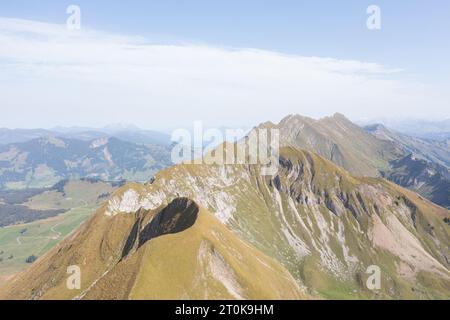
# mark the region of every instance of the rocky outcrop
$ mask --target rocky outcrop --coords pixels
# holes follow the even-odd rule
[[[118,194],[110,200],[107,211],[113,214],[121,214],[113,208],[121,208],[120,201],[129,190],[136,192],[136,201],[131,208],[151,208],[168,205],[167,200],[174,196],[189,198],[212,212],[236,234],[285,266],[300,284],[317,291],[319,283],[344,283],[352,287],[356,295],[367,298],[371,295],[356,279],[364,278],[366,268],[370,265],[385,266],[389,271],[386,275],[388,285],[383,292],[384,297],[398,297],[410,296],[411,291],[407,284],[414,288],[416,282],[422,286],[421,277],[436,277],[449,284],[449,272],[448,227],[443,221],[449,212],[426,201],[422,198],[382,179],[354,177],[332,163],[314,154],[292,148],[282,148],[280,155],[278,173],[272,177],[261,177],[258,165],[236,165],[230,166],[208,165],[180,165],[159,173],[152,184],[138,190],[135,186]],[[401,252],[410,252],[422,261],[416,263]],[[410,269],[406,281],[398,270]],[[383,237],[395,239],[387,244],[382,241]],[[450,287],[439,292],[450,293]]]
[[[198,217],[199,207],[195,202],[187,198],[176,198],[158,213],[145,225],[142,224],[145,217],[149,212],[144,209],[139,210],[136,215],[137,216],[137,220],[132,229],[123,249],[122,257],[126,257],[133,249],[137,249],[152,239],[163,235],[179,233],[193,226]]]

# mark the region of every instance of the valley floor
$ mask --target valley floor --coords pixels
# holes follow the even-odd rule
[[[0,252],[4,252],[0,256],[4,260],[0,262],[0,284],[8,279],[13,275],[23,270],[30,265],[26,262],[26,258],[32,255],[39,257],[43,255],[56,245],[95,212],[96,206],[84,206],[82,207],[74,208],[61,215],[44,220],[35,221],[31,223],[0,228]]]

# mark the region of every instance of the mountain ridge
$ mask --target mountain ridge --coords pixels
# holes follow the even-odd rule
[[[379,124],[367,126],[362,128],[348,120],[343,114],[337,113],[318,120],[296,114],[292,114],[285,117],[277,124],[270,124],[264,123],[254,128],[255,131],[262,128],[267,129],[278,129],[280,133],[280,146],[289,146],[314,152],[342,167],[351,173],[358,176],[384,177],[416,192],[440,205],[448,208],[450,204],[449,197],[445,195],[450,193],[450,173],[448,165],[450,158],[450,145],[444,141],[429,141],[419,138],[412,137],[390,130]],[[405,164],[410,153],[427,161],[419,173],[419,166],[417,161],[406,166],[401,164]],[[414,179],[420,177],[419,181]]]
[[[350,173],[361,176],[380,176],[380,170],[389,168],[389,161],[393,160],[399,157],[400,151],[396,146],[391,143],[380,140],[367,133],[361,128],[353,123],[340,113],[337,113],[332,116],[319,119],[318,120],[296,114],[288,115],[279,122],[270,128],[280,130],[280,145],[285,146],[291,146],[301,149],[312,151],[330,160],[349,171]],[[263,128],[266,126],[262,125],[255,128]]]
[[[105,137],[87,141],[63,138],[51,135],[20,143],[0,146],[0,186],[8,188],[39,187],[49,187],[63,179],[98,178],[109,181],[116,180],[127,180],[146,181],[159,169],[171,164],[169,148],[162,146],[146,146],[124,141],[114,137]]]
[[[446,167],[450,169],[450,145],[449,145],[442,141],[432,141],[410,136],[409,135],[397,132],[390,129],[381,124],[375,124],[363,127],[365,130],[376,137],[381,140],[391,141],[400,145],[404,149],[407,154],[411,153],[424,159]]]
[[[111,125],[103,128],[75,127],[57,127],[50,129],[16,129],[0,128],[0,145],[4,145],[16,143],[23,143],[38,138],[45,138],[51,136],[55,136],[67,139],[90,140],[115,137],[125,141],[140,144],[169,146],[171,143],[170,135],[158,131],[148,130],[144,130],[134,126],[119,126]]]
[[[74,262],[71,257],[89,257],[93,264],[87,271],[98,269],[93,262],[103,257],[104,261],[109,261],[109,250],[115,250],[118,261],[122,255],[136,218],[141,212],[156,212],[180,197],[190,199],[215,216],[233,235],[282,265],[290,274],[299,288],[304,288],[307,294],[316,298],[389,298],[393,299],[418,298],[447,298],[450,292],[449,251],[449,229],[444,220],[449,217],[449,211],[433,204],[417,195],[383,179],[353,176],[331,162],[311,152],[286,147],[281,149],[279,173],[273,177],[261,177],[259,165],[177,165],[160,171],[151,182],[144,185],[134,183],[126,185],[115,192],[86,227],[79,230],[68,241],[80,241],[88,237],[92,243],[101,243],[100,237],[112,238],[99,247],[101,251],[95,255],[80,245],[68,256],[68,242],[46,256],[45,261],[55,261],[57,255],[61,255],[61,259]],[[49,290],[55,290],[48,298],[68,298],[60,281],[56,289],[46,288],[48,275],[41,275],[50,265],[41,265],[40,274],[30,269],[7,284],[15,288],[9,297],[45,297]],[[382,289],[373,293],[365,287],[365,269],[371,265],[379,265],[382,271]],[[105,284],[115,282],[110,278],[104,278],[105,287],[98,286],[92,293],[93,298],[111,297],[111,288]],[[133,284],[142,287],[141,292],[150,292],[147,281],[155,281],[145,277]],[[50,268],[62,276],[65,271],[65,263],[59,263]],[[95,276],[88,275],[86,287],[94,283],[102,273],[97,272]],[[164,274],[161,281],[167,280],[166,267],[153,270],[155,275]],[[155,239],[164,242],[178,237],[171,235],[165,235]],[[140,264],[136,255],[131,255],[130,263]],[[205,298],[195,290],[189,297]],[[114,230],[125,223],[127,232]],[[103,221],[107,226],[100,227],[92,221]],[[38,279],[32,285],[21,279]],[[149,294],[145,298],[161,298],[161,296]],[[185,268],[180,268],[182,274],[190,274]],[[104,234],[94,234],[100,230],[109,230]],[[177,248],[178,239],[169,246]],[[276,277],[278,284],[286,277]],[[182,237],[190,228],[177,235]],[[128,279],[123,274],[116,279]],[[81,232],[92,234],[93,239]],[[168,249],[155,250],[154,254]],[[241,285],[245,280],[236,280]]]

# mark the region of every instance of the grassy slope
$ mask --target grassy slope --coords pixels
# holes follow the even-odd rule
[[[286,146],[290,146],[311,151],[316,153],[342,167],[351,173],[358,176],[379,176],[379,170],[386,170],[389,166],[389,161],[395,159],[400,155],[400,151],[390,142],[379,140],[341,115],[337,114],[336,115],[317,120],[297,115],[287,117],[274,127],[280,130],[281,145]]]
[[[305,298],[290,273],[278,263],[236,237],[210,213],[202,209],[194,226],[178,234],[162,236],[150,241],[125,260],[120,261],[121,248],[130,232],[135,216],[131,214],[121,214],[111,217],[105,215],[101,208],[91,220],[47,255],[33,264],[29,271],[21,274],[1,289],[0,298],[31,298],[38,292],[45,292],[41,299],[68,299],[77,296],[88,299],[121,298],[146,299],[213,298],[292,299]],[[67,277],[66,266],[78,264],[82,270],[82,290],[69,291],[65,286]]]
[[[41,210],[50,209],[63,209],[81,207],[93,204],[97,204],[99,195],[105,194],[106,195],[112,193],[116,189],[108,183],[100,182],[92,183],[76,180],[75,181],[71,181],[64,186],[64,194],[55,190],[48,191],[34,197],[24,204],[25,205],[33,209]]]
[[[187,196],[217,215],[240,238],[251,244],[268,256],[280,262],[298,282],[306,285],[312,294],[327,298],[449,298],[450,282],[443,272],[448,274],[448,265],[445,261],[448,256],[449,228],[442,220],[449,215],[449,211],[436,206],[414,194],[381,179],[371,178],[355,178],[329,161],[308,152],[285,148],[281,154],[293,166],[281,168],[278,175],[280,191],[277,191],[275,178],[261,177],[258,166],[237,166],[180,165],[160,172],[151,185],[130,184],[119,190],[104,209],[109,212],[119,204],[122,211],[136,212],[141,206],[156,208],[180,196]],[[100,279],[107,266],[115,265],[117,269],[106,284],[141,276],[136,270],[131,274],[125,264],[114,264],[121,255],[116,251],[124,245],[120,235],[130,231],[134,219],[133,214],[119,215],[109,218],[97,215],[87,228],[80,229],[77,244],[63,243],[60,248],[64,258],[55,265],[57,272],[48,273],[49,256],[32,267],[33,271],[22,276],[22,283],[32,282],[34,278],[45,279],[53,276],[59,287],[47,291],[47,297],[73,297],[73,293],[61,294],[66,274],[60,269],[71,263],[90,264],[84,275],[83,291],[94,281]],[[154,240],[162,241],[149,256],[142,250],[128,262],[135,266],[143,265],[150,270],[170,273],[176,270],[168,261],[166,265],[152,255],[162,258],[164,253],[170,254],[169,247],[176,255],[178,248],[173,249],[171,237]],[[366,267],[373,264],[382,268],[382,290],[375,292],[365,289]],[[377,220],[388,230],[386,236],[397,239],[392,248],[375,245],[373,231]],[[122,287],[101,291],[104,295],[111,294],[126,298],[133,283],[128,282]],[[404,265],[403,258],[415,269],[412,276],[403,275],[399,268]],[[433,260],[433,270],[422,266],[424,256]],[[136,198],[122,202],[122,197],[129,192],[138,194]],[[399,248],[412,254],[412,260],[394,251]],[[151,277],[145,281],[153,281],[152,286],[162,286],[157,279]],[[188,267],[192,262],[193,250],[185,262]],[[187,276],[179,281],[187,281],[193,277]],[[25,293],[21,296],[29,297],[31,292]],[[152,262],[142,264],[140,259]]]
[[[231,230],[269,256],[281,262],[299,282],[305,284],[313,293],[328,298],[438,298],[446,297],[450,291],[446,258],[450,254],[445,244],[450,243],[448,226],[442,220],[449,215],[448,210],[438,207],[408,191],[384,180],[375,178],[355,178],[329,161],[311,153],[299,151],[292,148],[283,148],[281,154],[293,164],[292,171],[281,167],[278,176],[282,190],[276,191],[274,179],[261,177],[258,166],[231,166],[181,165],[159,172],[154,183],[145,187],[138,185],[129,185],[118,193],[119,197],[125,190],[134,190],[141,195],[141,202],[149,206],[170,200],[176,195],[191,197],[221,217],[232,215],[225,221]],[[402,242],[412,240],[404,244],[408,248],[419,247],[422,260],[429,253],[435,260],[435,266],[447,275],[447,280],[431,272],[422,270],[419,262],[407,261],[415,269],[413,277],[401,276],[399,269],[403,264],[398,254],[374,244],[372,232],[376,218],[380,218],[388,233],[395,240],[394,249],[403,246]],[[365,283],[367,277],[366,268],[373,264],[380,265],[383,275],[383,289],[376,293],[366,290]],[[390,219],[401,224],[401,229],[390,227]],[[434,229],[434,233],[427,232],[430,224]],[[423,279],[424,272],[431,280]],[[441,279],[440,284],[436,285],[436,279]],[[414,225],[413,218],[420,222]]]
[[[30,223],[0,228],[0,252],[5,251],[0,257],[4,258],[0,265],[0,282],[7,277],[30,266],[24,261],[28,256],[33,255],[39,257],[43,255],[60,242],[90,216],[94,213],[99,204],[98,196],[102,194],[108,194],[115,190],[110,184],[101,182],[97,183],[91,183],[83,181],[69,181],[64,188],[64,194],[55,190],[48,191],[32,197],[25,205],[36,210],[59,209],[71,209],[64,214],[51,218]],[[14,259],[7,259],[12,254]],[[26,229],[22,235],[20,232]]]
[[[198,219],[192,227],[180,233],[162,236],[150,241],[133,255],[120,263],[106,276],[85,296],[89,299],[102,298],[107,294],[114,296],[117,292],[121,292],[121,298],[142,299],[237,299],[241,298],[252,299],[299,299],[307,297],[300,291],[291,275],[277,262],[240,240],[211,214],[205,210],[201,209]],[[134,279],[134,285],[126,287],[128,292],[122,291],[123,281],[126,277]]]
[[[24,261],[29,255],[42,256],[56,245],[83,222],[87,217],[95,211],[95,207],[85,207],[73,209],[59,216],[44,220],[34,222],[27,224],[1,228],[0,231],[0,251],[5,251],[0,257],[5,258],[0,264],[0,275],[5,276],[10,276],[30,266]],[[13,254],[13,259],[7,259],[10,254]],[[28,230],[22,235],[20,232],[25,229]]]

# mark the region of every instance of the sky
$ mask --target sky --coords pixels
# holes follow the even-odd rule
[[[23,127],[87,126],[99,127],[112,123],[131,123],[147,129],[163,129],[191,126],[193,121],[203,121],[209,126],[251,126],[267,120],[276,121],[293,112],[317,118],[339,112],[356,121],[383,118],[450,119],[450,1],[255,1],[199,1],[105,1],[17,0],[0,3],[0,127]],[[81,30],[68,30],[66,22],[70,15],[65,11],[69,5],[77,5],[81,10]],[[366,23],[370,15],[366,11],[371,4],[380,7],[380,29],[368,30]]]

